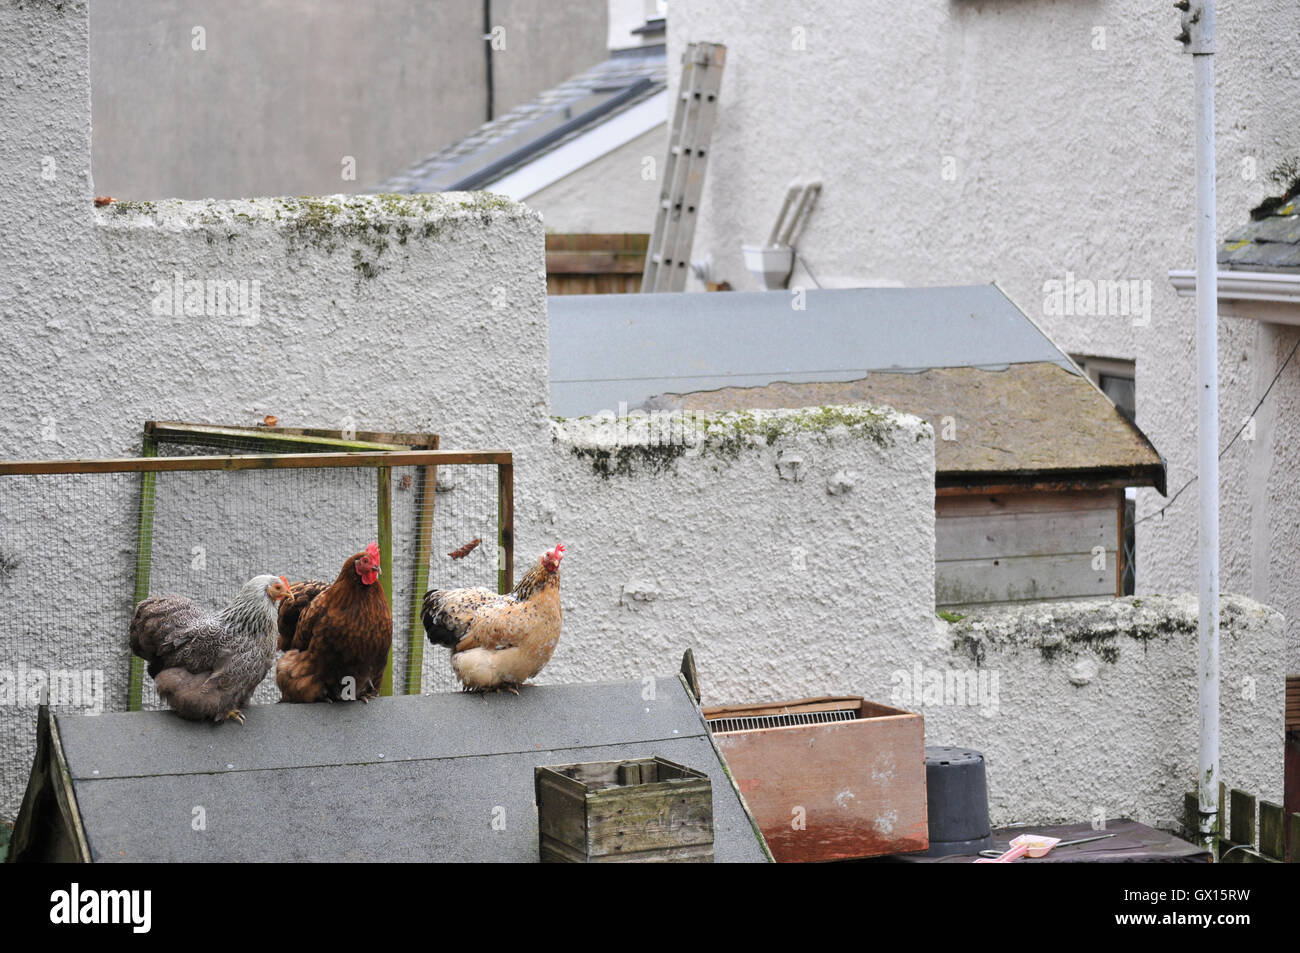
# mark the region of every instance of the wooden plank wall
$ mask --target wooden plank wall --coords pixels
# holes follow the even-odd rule
[[[1119,531],[1123,490],[1046,491],[1000,494],[946,490],[936,497],[936,604],[940,608],[1091,598],[1118,594],[1121,576],[1116,553],[1123,551]],[[1093,569],[1093,549],[1098,546],[1105,547],[1105,569]]]
[[[1285,713],[1285,730],[1291,732],[1300,732],[1300,675],[1287,675],[1286,680],[1285,700],[1286,704]]]
[[[546,234],[546,241],[548,294],[585,294],[636,293],[640,291],[646,252],[649,244],[649,235],[641,233],[621,234]]]

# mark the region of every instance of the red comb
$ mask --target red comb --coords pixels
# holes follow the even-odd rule
[[[280,576],[279,578],[283,583],[286,589],[291,588],[290,584],[286,577]]]
[[[380,563],[380,552],[376,542],[370,542],[364,551],[374,564],[379,565]]]
[[[565,552],[565,547],[561,544],[557,544],[554,549],[550,553],[551,557],[559,558],[563,556]]]

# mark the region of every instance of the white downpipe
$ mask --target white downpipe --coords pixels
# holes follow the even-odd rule
[[[1215,134],[1214,127],[1213,0],[1205,0],[1201,10],[1201,43],[1192,46],[1196,105],[1195,140],[1197,375],[1198,403],[1197,445],[1199,496],[1198,544],[1199,592],[1198,655],[1199,708],[1199,766],[1198,775],[1199,833],[1203,844],[1212,844],[1214,825],[1222,807],[1218,804],[1220,723],[1219,594],[1219,426],[1217,363],[1217,328]]]

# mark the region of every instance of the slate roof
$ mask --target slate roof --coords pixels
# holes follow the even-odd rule
[[[1153,444],[995,285],[955,287],[806,290],[803,310],[795,310],[788,292],[553,296],[549,298],[551,413],[571,417],[627,409],[721,411],[864,403],[881,404],[928,419],[940,438],[945,416],[954,418],[956,440],[936,439],[936,482],[939,486],[1060,481],[1087,483],[1123,479],[1127,485],[1154,485],[1164,493],[1165,467]]]
[[[659,93],[668,86],[665,45],[654,44],[612,52],[610,58],[485,124],[466,137],[430,155],[372,189],[376,193],[421,193],[481,188],[591,129],[596,125]]]
[[[524,687],[520,696],[448,694],[379,698],[368,704],[246,706],[246,726],[190,723],[167,711],[55,716],[80,816],[94,861],[349,861],[537,862],[539,853],[533,767],[658,755],[705,772],[712,781],[716,861],[765,861],[763,846],[713,746],[701,714],[676,675],[660,679],[656,700],[644,700],[641,681]],[[206,806],[206,830],[196,834],[188,824],[194,804]],[[504,808],[504,829],[493,829],[494,810]],[[161,824],[161,816],[184,819]]]
[[[1266,202],[1252,212],[1252,221],[1231,234],[1219,247],[1217,260],[1221,270],[1231,270],[1300,273],[1300,195],[1294,194]]]

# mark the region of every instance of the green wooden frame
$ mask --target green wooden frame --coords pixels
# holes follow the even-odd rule
[[[418,616],[428,580],[438,464],[493,465],[497,467],[500,561],[498,567],[498,588],[504,592],[513,588],[514,543],[513,458],[510,450],[448,451],[437,449],[409,449],[399,444],[384,444],[382,438],[419,439],[437,444],[437,435],[361,433],[351,452],[340,452],[338,432],[301,430],[269,434],[269,428],[225,428],[151,421],[146,424],[141,458],[0,462],[0,476],[19,474],[33,475],[130,472],[141,473],[141,493],[138,511],[136,567],[133,606],[149,594],[156,478],[158,472],[261,469],[374,468],[377,474],[376,509],[381,565],[392,567],[392,467],[417,466],[420,478],[416,504],[421,520],[416,548],[408,643],[408,664],[402,690],[407,694],[419,694],[422,687],[423,638]],[[210,444],[214,436],[249,438],[275,450],[290,447],[300,451],[259,454],[159,457],[159,442]],[[131,655],[127,709],[139,711],[142,701],[144,662]],[[393,659],[391,651],[380,692],[390,696],[394,692]],[[392,610],[392,576],[381,574],[381,585]]]
[[[278,453],[382,452],[440,448],[437,434],[353,430],[347,435],[341,430],[260,426],[214,425],[183,421],[146,421],[144,428],[144,456],[156,456],[159,443],[189,446],[214,446],[225,440],[238,440],[256,451]],[[142,475],[141,523],[137,540],[136,604],[148,595],[152,537],[152,506],[155,494],[155,474]],[[378,471],[377,534],[382,566],[391,567],[392,544],[391,507],[391,469],[380,467]],[[142,703],[143,663],[132,654],[128,710],[139,710]],[[421,526],[417,539],[416,563],[427,563],[431,554],[432,522]],[[381,695],[393,695],[393,657],[391,649],[380,688]],[[417,651],[422,662],[423,640],[415,638],[417,631],[413,626],[408,641],[408,652]],[[381,587],[392,611],[392,575],[381,575]],[[414,694],[420,691],[421,673],[416,673]],[[412,682],[408,664],[406,691],[410,694]],[[418,597],[414,597],[414,618],[418,619]]]

